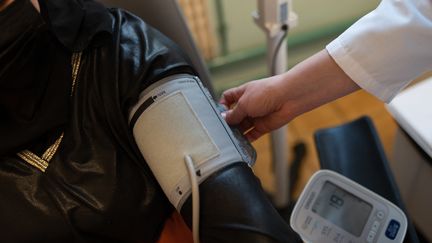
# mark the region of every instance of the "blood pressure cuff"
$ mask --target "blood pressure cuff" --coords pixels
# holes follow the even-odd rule
[[[201,83],[197,77],[189,75],[175,75],[159,81],[150,86],[141,93],[139,101],[132,109],[129,118],[133,133],[138,146],[152,171],[168,198],[182,215],[190,228],[192,224],[192,212],[191,187],[183,156],[188,155],[192,157],[199,183],[200,199],[200,240],[205,243],[238,242],[264,243],[271,242],[290,242],[291,234],[289,227],[276,211],[261,187],[260,183],[253,173],[251,167],[256,159],[255,151],[248,141],[244,139],[239,130],[228,126],[220,115],[223,108],[215,104],[210,94]]]
[[[184,160],[185,156],[189,155],[193,161],[197,176],[198,183],[202,183],[205,179],[222,168],[233,163],[244,162],[251,166],[256,158],[255,150],[241,135],[236,129],[232,130],[220,115],[221,109],[216,105],[208,91],[197,77],[189,75],[175,75],[163,79],[151,85],[142,92],[138,103],[133,108],[129,119],[135,139],[139,148],[156,178],[170,201],[179,211],[191,192],[191,185],[188,172]]]

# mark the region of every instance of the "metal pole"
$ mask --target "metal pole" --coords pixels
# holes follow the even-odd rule
[[[289,189],[289,176],[288,154],[287,131],[287,126],[284,126],[270,133],[271,141],[272,156],[275,181],[275,194],[272,201],[277,208],[283,208],[287,206],[290,200]],[[267,35],[267,61],[269,73],[272,76],[284,73],[286,71],[287,63],[287,44],[285,38],[285,33],[281,32],[274,36]],[[280,41],[282,41],[278,50],[277,49]],[[284,37],[284,41],[280,39]]]
[[[287,44],[285,38],[291,26],[296,25],[297,19],[296,13],[292,12],[292,4],[291,0],[257,0],[258,6],[258,10],[253,13],[253,17],[257,25],[265,32],[267,39],[267,62],[269,73],[272,76],[285,73],[287,65]],[[289,189],[290,188],[289,181],[288,149],[287,138],[287,127],[285,126],[276,130],[271,133],[271,147],[275,181],[275,187],[276,191],[273,197],[273,203],[278,208],[284,208],[288,206],[290,200]]]

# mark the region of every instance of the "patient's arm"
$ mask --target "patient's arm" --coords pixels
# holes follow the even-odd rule
[[[186,155],[192,157],[199,185],[200,205],[200,228],[199,235],[202,242],[288,242],[290,237],[289,227],[279,215],[270,202],[262,189],[259,181],[254,175],[250,167],[251,156],[239,144],[228,126],[220,115],[216,105],[197,77],[189,75],[175,75],[163,79],[151,85],[142,92],[138,104],[133,107],[130,116],[130,122],[136,142],[146,161],[171,203],[181,213],[188,225],[192,227],[192,206],[191,185],[184,159]]]
[[[251,169],[244,163],[235,163],[215,173],[204,182],[200,186],[201,213],[200,218],[200,238],[202,242],[238,242],[262,243],[267,242],[294,242],[292,235],[286,223],[280,216],[266,196],[261,186],[260,181],[256,178]],[[191,226],[191,197],[186,202],[181,210],[181,214],[189,226]]]

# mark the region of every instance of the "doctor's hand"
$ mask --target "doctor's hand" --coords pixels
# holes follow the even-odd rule
[[[279,86],[281,85],[281,76],[275,76],[269,78],[253,81],[237,87],[228,90],[224,92],[221,98],[220,103],[226,106],[229,110],[223,114],[228,124],[234,125],[238,125],[240,129],[244,132],[249,141],[254,141],[264,134],[280,127],[287,123],[292,119],[293,115],[290,108],[290,103],[284,99],[284,95]]]
[[[245,135],[250,141],[254,141],[264,134],[282,126],[301,114],[340,97],[359,89],[359,86],[348,76],[344,72],[334,61],[325,49],[316,54],[295,66],[289,71],[283,74],[259,80],[253,81],[237,87],[225,91],[220,99],[220,103],[226,106],[228,110],[224,115],[228,124],[233,125],[238,125]]]

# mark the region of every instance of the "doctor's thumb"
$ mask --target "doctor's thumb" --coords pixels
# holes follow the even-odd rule
[[[236,125],[241,123],[247,116],[246,112],[239,108],[239,106],[235,106],[233,109],[223,112],[222,115],[227,123],[230,125]]]

